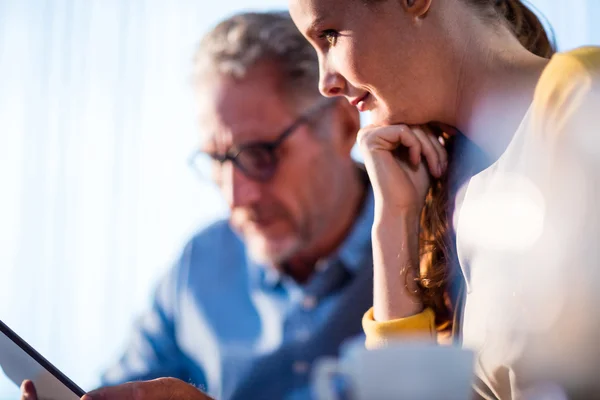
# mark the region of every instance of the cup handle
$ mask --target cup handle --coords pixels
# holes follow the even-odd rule
[[[318,400],[339,400],[338,394],[332,384],[332,379],[335,375],[344,374],[344,369],[335,358],[326,358],[319,361],[313,371],[313,388]]]

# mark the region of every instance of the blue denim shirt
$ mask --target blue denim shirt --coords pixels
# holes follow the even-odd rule
[[[343,341],[362,334],[361,319],[372,303],[371,227],[373,220],[373,192],[369,189],[363,207],[348,236],[336,253],[319,262],[314,276],[304,285],[300,285],[290,278],[251,260],[243,243],[225,221],[218,222],[199,232],[186,246],[177,264],[159,284],[152,307],[137,323],[127,350],[120,360],[103,376],[103,385],[110,385],[127,381],[169,376],[185,380],[199,387],[218,399],[311,399],[309,383],[312,363],[322,356],[336,356]]]

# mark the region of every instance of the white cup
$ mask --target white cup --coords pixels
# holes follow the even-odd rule
[[[384,348],[373,350],[367,350],[361,345],[354,344],[340,360],[329,358],[318,361],[313,372],[313,389],[317,400],[428,400],[469,400],[472,396],[474,355],[472,351],[454,346],[440,346],[434,343],[426,343],[414,341],[393,342]],[[347,390],[342,390],[335,385],[342,382]]]

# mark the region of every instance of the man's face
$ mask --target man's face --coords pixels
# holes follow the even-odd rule
[[[300,124],[282,143],[277,149],[278,164],[273,177],[263,182],[250,178],[229,160],[219,166],[217,183],[231,210],[230,223],[243,237],[253,258],[261,262],[277,264],[289,258],[309,245],[327,229],[328,216],[336,206],[336,185],[331,183],[343,163],[347,163],[350,157],[348,152],[335,149],[336,143],[326,137],[333,132],[315,133],[315,126],[330,113],[331,109],[316,113],[312,124]],[[259,141],[273,141],[297,120],[304,110],[294,109],[284,95],[278,72],[274,65],[267,63],[256,66],[241,80],[223,76],[215,76],[202,86],[200,117],[202,136],[202,151],[224,155],[228,150]],[[313,105],[323,100],[317,97]],[[331,127],[325,124],[326,131]]]

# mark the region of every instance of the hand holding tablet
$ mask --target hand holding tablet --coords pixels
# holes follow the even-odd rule
[[[165,400],[170,399],[193,400],[211,400],[208,396],[193,386],[180,380],[169,378],[165,378],[142,382],[134,382],[112,387],[102,388],[88,394],[50,363],[6,325],[0,321],[0,368],[12,382],[21,387],[22,399],[33,400],[77,400],[82,397],[86,400],[98,398],[105,400],[132,400],[141,393],[144,400]]]

